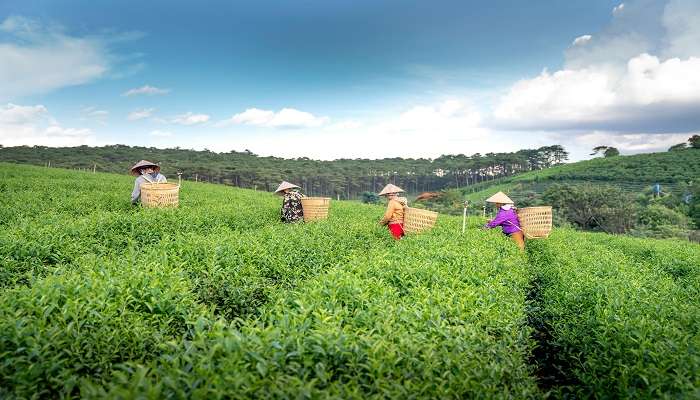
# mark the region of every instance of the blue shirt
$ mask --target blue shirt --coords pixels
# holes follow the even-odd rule
[[[167,182],[166,177],[158,172],[155,177],[151,174],[147,174],[148,180],[144,175],[138,176],[135,180],[134,188],[131,195],[131,202],[134,203],[138,202],[140,200],[141,190],[142,183]]]

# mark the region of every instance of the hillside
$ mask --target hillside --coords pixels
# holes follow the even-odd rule
[[[609,184],[629,191],[640,192],[648,190],[656,183],[661,184],[663,190],[671,192],[681,192],[685,189],[684,185],[697,179],[700,175],[700,152],[695,148],[681,151],[643,154],[605,158],[599,158],[561,165],[538,171],[533,171],[480,184],[462,190],[469,200],[476,201],[489,196],[499,190],[513,192],[513,196],[517,197],[526,192],[542,193],[550,185],[556,183],[576,183]]]
[[[127,176],[0,163],[0,359],[0,398],[53,397],[114,398],[326,398],[514,398],[576,397],[691,398],[700,386],[700,307],[696,299],[700,284],[700,246],[680,241],[630,238],[557,229],[548,239],[528,242],[527,253],[520,253],[509,239],[495,231],[480,231],[484,219],[470,218],[467,232],[461,235],[461,218],[441,215],[432,231],[395,242],[377,223],[384,208],[334,200],[328,221],[284,226],[278,222],[279,198],[267,193],[202,183],[182,182],[180,209],[160,210],[130,206],[128,197],[134,180]]]
[[[551,167],[543,170],[526,172],[518,175],[481,183],[464,188],[445,191],[441,198],[423,203],[425,207],[445,213],[461,215],[465,199],[470,203],[470,215],[483,213],[484,200],[499,191],[505,192],[521,207],[545,204],[551,204],[564,193],[579,191],[590,193],[605,193],[616,197],[619,204],[627,204],[628,212],[639,216],[641,222],[636,224],[636,234],[643,236],[692,238],[697,241],[700,237],[693,229],[700,229],[700,182],[697,178],[700,174],[700,149],[688,149],[679,151],[600,158]],[[669,229],[649,229],[646,214],[663,214],[659,223],[668,225]],[[653,187],[658,183],[661,190],[661,196],[654,196]],[[581,207],[572,203],[568,207]],[[559,217],[558,222],[568,222]],[[675,224],[680,229],[670,229]]]

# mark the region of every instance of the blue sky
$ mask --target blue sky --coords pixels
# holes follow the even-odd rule
[[[700,101],[697,71],[700,59],[700,4],[692,0],[485,2],[451,1],[147,1],[5,1],[0,4],[0,144],[93,145],[116,143],[162,147],[208,148],[217,151],[250,149],[258,154],[329,159],[343,157],[435,157],[445,153],[496,152],[559,143],[570,149],[574,160],[582,158],[597,144],[617,145],[624,153],[663,150],[700,130],[695,110]]]

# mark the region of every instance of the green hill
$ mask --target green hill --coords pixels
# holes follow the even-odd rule
[[[695,148],[680,151],[600,158],[561,165],[538,171],[533,171],[469,187],[461,191],[474,201],[489,196],[499,190],[511,191],[516,198],[523,192],[542,193],[550,185],[556,183],[577,183],[608,184],[630,191],[637,192],[650,191],[654,184],[659,183],[667,192],[681,192],[686,189],[686,185],[700,177],[700,152]]]
[[[572,193],[578,190],[592,192],[605,192],[617,197],[619,203],[627,203],[631,213],[639,214],[643,221],[644,216],[656,210],[669,215],[667,225],[679,225],[680,229],[673,232],[650,232],[647,228],[638,226],[637,233],[641,235],[691,237],[698,239],[692,231],[694,223],[697,230],[700,226],[700,149],[687,149],[679,151],[600,158],[557,166],[538,171],[532,171],[463,188],[445,191],[441,198],[425,203],[426,207],[445,213],[461,215],[464,200],[470,201],[470,214],[480,214],[487,198],[499,191],[505,192],[521,207],[545,204],[552,204],[553,199],[560,197],[557,193]],[[658,183],[662,192],[660,196],[654,196],[653,188]],[[657,208],[649,212],[649,205]]]
[[[183,182],[178,209],[145,209],[129,205],[131,177],[0,163],[0,397],[5,398],[302,398],[514,398],[575,397],[694,398],[700,385],[700,308],[696,299],[700,284],[700,247],[684,241],[639,239],[556,229],[549,239],[528,242],[526,253],[520,253],[511,241],[498,232],[477,229],[484,220],[471,217],[467,233],[461,234],[461,219],[442,215],[432,231],[395,242],[378,223],[383,207],[333,201],[328,220],[287,226],[278,222],[280,199],[270,194],[210,184]]]

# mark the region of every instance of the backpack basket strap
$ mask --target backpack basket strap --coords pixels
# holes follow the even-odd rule
[[[141,174],[143,175],[139,175],[141,176],[149,183],[154,183],[154,181],[145,174]]]

